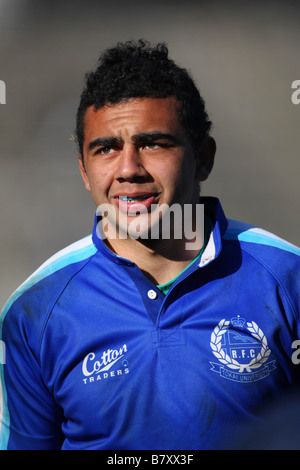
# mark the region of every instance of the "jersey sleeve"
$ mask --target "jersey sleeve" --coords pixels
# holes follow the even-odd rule
[[[29,298],[16,301],[11,307],[3,310],[0,321],[2,351],[0,399],[0,442],[2,450],[49,450],[60,449],[62,440],[61,423],[63,418],[61,410],[54,401],[52,393],[44,383],[38,352],[40,339],[41,324],[35,317],[36,305],[33,305]]]

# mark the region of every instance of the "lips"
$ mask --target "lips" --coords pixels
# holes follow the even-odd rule
[[[121,194],[114,197],[116,204],[120,210],[125,212],[130,215],[134,215],[138,212],[145,212],[149,210],[152,204],[156,203],[157,193],[148,193],[140,194],[134,193],[136,194]]]
[[[134,197],[124,196],[119,196],[119,200],[120,199],[129,203],[133,203],[135,202],[144,200],[148,198],[149,196],[147,195],[145,196],[138,196]]]

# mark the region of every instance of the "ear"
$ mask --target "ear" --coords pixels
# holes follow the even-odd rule
[[[214,159],[216,151],[216,142],[212,137],[208,136],[201,145],[198,151],[197,159],[196,178],[200,181],[205,181],[211,173],[214,163]]]
[[[79,168],[81,175],[83,181],[85,186],[88,191],[92,191],[91,190],[87,173],[84,165],[83,157],[80,153],[78,156],[79,162]]]

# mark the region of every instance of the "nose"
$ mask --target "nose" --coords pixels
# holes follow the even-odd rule
[[[133,144],[125,144],[119,157],[118,166],[115,175],[116,179],[129,181],[133,180],[137,178],[142,178],[146,176],[147,172],[143,165],[141,157],[138,150]]]

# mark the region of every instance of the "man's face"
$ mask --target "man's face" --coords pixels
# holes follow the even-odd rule
[[[81,174],[86,187],[91,193],[96,206],[107,204],[111,205],[119,217],[130,222],[141,211],[146,222],[150,224],[150,212],[155,205],[196,204],[199,197],[199,182],[207,176],[201,169],[200,156],[196,155],[180,123],[176,113],[176,102],[174,98],[156,99],[132,99],[127,102],[107,106],[97,110],[93,106],[87,109],[84,121],[83,164],[81,155],[79,159]]]

